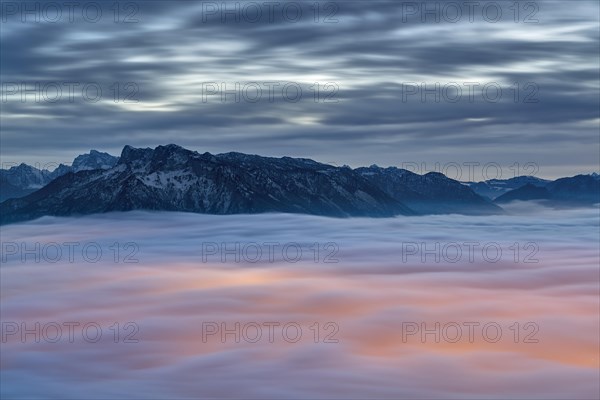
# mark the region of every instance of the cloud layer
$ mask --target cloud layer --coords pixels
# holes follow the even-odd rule
[[[510,215],[490,217],[435,216],[386,219],[333,219],[294,215],[209,216],[192,214],[135,212],[80,218],[48,218],[3,228],[3,262],[1,270],[1,309],[4,335],[9,322],[24,323],[31,331],[39,321],[42,327],[52,323],[80,322],[71,344],[66,331],[56,344],[46,340],[55,335],[51,327],[37,344],[33,333],[21,341],[20,332],[6,336],[0,359],[2,396],[13,398],[51,397],[70,398],[457,398],[581,399],[599,397],[599,382],[598,210],[538,211],[516,207]],[[455,252],[439,250],[440,262],[435,261],[436,245],[479,243],[471,261],[467,256],[454,263]],[[91,321],[99,325],[104,335],[96,344],[83,340],[81,327]],[[249,262],[257,255],[250,244],[278,243],[271,260],[265,255],[259,262]],[[239,344],[232,333],[221,339],[221,331],[207,336],[207,322],[233,331],[237,322],[243,330]],[[55,246],[77,241],[71,263],[65,251],[58,261]],[[498,260],[492,251],[485,257],[480,249],[492,242],[504,252]],[[303,329],[298,341],[293,327],[283,336],[283,326],[292,322]],[[11,242],[30,250],[25,263]],[[255,337],[254,323],[262,327],[262,337],[254,343],[246,339]],[[123,343],[134,330],[128,321],[140,328],[133,336],[139,343]],[[271,343],[265,323],[278,323]],[[424,245],[425,259],[406,244]],[[119,322],[119,343],[114,343],[114,322]],[[40,242],[40,263],[35,263],[35,244]],[[99,247],[103,252],[98,262],[92,263]],[[304,255],[295,263],[297,245]],[[470,340],[468,324],[476,324]],[[461,337],[456,340],[456,326],[461,327]],[[421,329],[434,330],[423,338]]]

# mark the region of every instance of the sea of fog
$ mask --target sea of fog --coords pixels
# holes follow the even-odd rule
[[[552,210],[529,204],[513,205],[506,216],[470,217],[456,215],[375,219],[358,218],[344,219],[282,214],[220,216],[158,212],[115,213],[77,218],[46,218],[1,227],[0,318],[2,323],[0,361],[0,394],[2,398],[119,399],[129,398],[152,399],[216,398],[237,399],[355,399],[599,399],[600,209]]]

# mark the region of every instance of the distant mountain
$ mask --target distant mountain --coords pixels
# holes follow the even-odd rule
[[[85,170],[104,169],[104,170],[112,168],[118,161],[118,157],[113,156],[107,153],[99,152],[95,150],[91,150],[89,154],[85,154],[81,155],[75,158],[72,164],[72,171],[77,172]]]
[[[25,196],[47,185],[50,181],[66,172],[72,168],[61,164],[55,171],[41,170],[23,163],[17,166],[14,166],[9,169],[0,169],[0,201],[10,198],[16,198]]]
[[[600,180],[596,174],[580,175],[572,177],[558,179],[548,183],[543,187],[539,187],[529,184],[517,189],[511,191],[497,198],[495,202],[499,204],[505,203],[516,200],[524,201],[529,200],[544,200],[548,205],[555,206],[568,206],[591,205],[600,203]]]
[[[6,169],[0,169],[0,203],[6,199],[23,197],[45,186],[53,180],[69,172],[77,172],[85,170],[100,169],[111,169],[116,163],[118,158],[106,153],[102,153],[92,149],[89,154],[84,154],[77,157],[71,166],[61,164],[55,170],[51,171],[45,169],[41,170],[26,164],[22,164]]]
[[[23,189],[31,189],[35,190],[45,186],[48,182],[50,172],[46,170],[40,170],[23,163],[19,165],[12,167],[8,170],[1,170],[1,177],[5,179],[10,184]]]
[[[420,214],[440,214],[455,213],[471,215],[499,213],[503,210],[477,194],[468,187],[455,180],[451,179],[440,173],[431,172],[424,175],[420,175],[404,169],[399,169],[395,167],[383,168],[374,165],[367,168],[357,168],[356,171],[365,178],[380,188],[391,197],[401,202]]]
[[[546,187],[552,195],[552,201],[564,203],[584,203],[591,204],[600,203],[600,180],[597,176],[589,175],[578,175],[570,178],[561,178],[549,183]]]
[[[503,180],[501,179],[494,179],[478,182],[465,182],[464,184],[468,186],[478,194],[482,196],[493,200],[510,191],[529,184],[540,187],[543,187],[551,181],[531,176],[521,176]]]
[[[33,192],[38,189],[28,187],[29,185],[22,187],[11,182],[6,175],[0,172],[0,202],[1,202],[7,199],[23,197]]]
[[[374,167],[354,169],[323,164],[308,159],[263,157],[238,153],[202,154],[174,145],[167,145],[152,149],[124,148],[117,164],[109,169],[84,170],[65,174],[41,189],[23,198],[7,200],[0,205],[2,223],[21,221],[48,215],[81,215],[93,213],[142,209],[224,214],[276,212],[299,213],[341,217],[352,216],[383,217],[445,212],[474,214],[502,212],[499,207],[480,197],[467,187],[438,173],[432,173],[422,176],[403,170]]]
[[[522,201],[533,200],[545,200],[550,199],[551,195],[549,191],[544,187],[536,186],[528,182],[527,184],[519,188],[510,191],[496,198],[495,202],[499,204],[507,203],[513,201],[518,200]]]

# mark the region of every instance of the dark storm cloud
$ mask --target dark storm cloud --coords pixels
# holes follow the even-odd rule
[[[465,15],[456,23],[436,22],[430,16],[422,23],[421,14],[405,7],[434,7],[443,3],[385,2],[322,2],[317,22],[309,3],[294,2],[304,13],[296,23],[278,11],[269,18],[264,7],[261,20],[253,24],[245,14],[223,16],[215,7],[222,2],[133,2],[135,23],[115,23],[112,8],[102,2],[103,16],[96,24],[84,20],[76,12],[74,22],[20,22],[20,15],[7,15],[3,7],[1,48],[2,90],[2,161],[67,161],[92,147],[116,153],[127,143],[145,147],[172,141],[201,151],[240,151],[271,155],[299,155],[351,164],[391,163],[408,157],[425,161],[472,160],[473,155],[508,165],[524,157],[550,168],[561,166],[565,175],[597,169],[599,109],[598,92],[598,4],[594,2],[538,2],[537,23],[522,23],[531,10],[521,10],[518,23],[503,2],[503,18],[493,24],[475,12],[472,23]],[[31,96],[21,103],[19,93],[11,95],[6,84],[61,82],[98,83],[103,91],[99,102],[87,102],[77,90],[71,103],[65,93],[56,103],[35,102]],[[259,102],[234,102],[232,94],[222,103],[218,94],[204,98],[206,82],[226,83],[229,90],[237,83],[296,82],[304,89],[298,102],[288,101],[278,91],[271,102],[265,89]],[[444,85],[453,82],[463,87],[468,82],[501,86],[503,98],[491,102],[476,91],[472,102],[464,90],[459,101],[450,101],[445,91],[437,103],[432,94],[421,100],[421,92],[403,96],[409,85]],[[337,84],[338,91],[322,91],[319,103],[313,100],[314,82]],[[113,83],[119,83],[119,97],[131,95],[138,103],[114,102]],[[123,88],[127,83],[136,83],[135,94]],[[519,85],[519,101],[514,98],[514,83]],[[529,94],[538,103],[522,103]],[[329,93],[337,102],[323,102]],[[260,2],[240,2],[242,8]],[[124,19],[128,10],[122,9],[119,18]]]

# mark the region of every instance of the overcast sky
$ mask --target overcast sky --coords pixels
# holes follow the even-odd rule
[[[116,10],[113,2],[80,2],[71,9],[65,2],[2,2],[1,34],[1,153],[3,166],[15,162],[31,163],[67,162],[92,148],[118,155],[125,144],[144,148],[172,142],[197,151],[215,153],[235,151],[272,156],[302,156],[333,164],[414,166],[430,171],[454,163],[496,163],[502,167],[502,178],[514,177],[515,165],[537,164],[536,176],[555,177],[598,171],[600,152],[599,2],[593,1],[483,2],[389,2],[312,2],[219,2],[172,1],[122,2]]]

